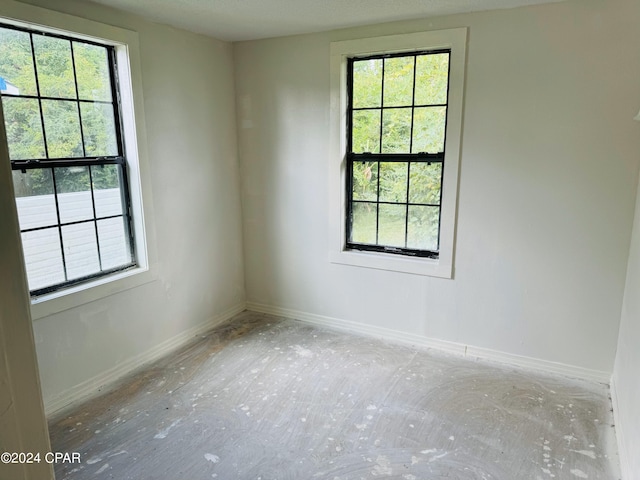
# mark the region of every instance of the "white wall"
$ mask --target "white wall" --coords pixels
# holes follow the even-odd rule
[[[98,378],[136,358],[177,336],[219,318],[231,309],[242,306],[245,298],[242,253],[240,198],[236,146],[232,48],[230,44],[165,26],[150,23],[133,16],[104,7],[70,0],[31,0],[25,2],[136,31],[139,35],[142,75],[155,228],[158,278],[153,282],[35,321],[34,327],[45,405],[60,404],[69,392]]]
[[[624,480],[633,480],[640,472],[640,377],[638,373],[640,369],[640,195],[638,195],[636,206],[632,240],[627,269],[627,276],[618,343],[618,347],[612,380],[612,387],[618,440],[623,476]],[[635,126],[640,132],[640,123]]]
[[[239,146],[241,166],[246,286],[249,304],[282,308],[398,330],[406,333],[577,366],[605,377],[613,368],[639,166],[640,137],[632,118],[640,103],[639,12],[634,0],[579,0],[541,6],[403,22],[324,33],[234,44]],[[446,280],[328,263],[328,164],[329,116],[329,41],[463,26],[469,27],[469,39],[454,280]]]

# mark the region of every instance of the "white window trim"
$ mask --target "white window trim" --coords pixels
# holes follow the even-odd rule
[[[136,32],[46,9],[9,0],[4,0],[1,16],[2,21],[40,30],[66,34],[81,39],[86,39],[115,47],[118,67],[117,75],[120,88],[124,143],[126,152],[134,235],[134,248],[138,266],[133,269],[100,278],[31,299],[31,313],[33,319],[41,318],[127,290],[154,281],[157,277],[156,268],[155,233],[153,218],[149,163],[148,162],[138,35]]]
[[[458,176],[460,157],[464,83],[466,56],[467,27],[445,30],[415,33],[342,41],[331,43],[330,86],[331,95],[330,128],[330,170],[329,174],[330,188],[330,244],[329,261],[334,263],[452,279],[453,271],[458,189]],[[441,48],[451,48],[448,109],[443,181],[440,236],[440,250],[438,259],[420,258],[375,252],[354,251],[345,249],[346,193],[345,189],[346,167],[346,138],[347,90],[346,81],[347,59],[354,56],[375,54],[420,51]]]

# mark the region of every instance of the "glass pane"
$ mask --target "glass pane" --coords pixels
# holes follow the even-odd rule
[[[380,125],[380,110],[367,110],[363,111],[353,111],[352,142],[353,153],[361,153],[365,152],[374,153],[379,153]]]
[[[91,167],[91,172],[93,184],[95,208],[97,218],[118,215],[123,214],[122,205],[122,200],[120,188],[119,165],[102,165]]]
[[[413,142],[412,149],[412,153],[428,152],[429,153],[439,153],[444,151],[445,128],[446,122],[446,107],[424,107],[422,108],[416,108],[414,112]]]
[[[422,203],[440,205],[440,199],[442,168],[442,163],[411,163],[410,170],[410,178],[409,203]]]
[[[384,110],[383,115],[383,126],[382,149],[382,153],[410,153],[411,123],[411,108],[396,109]]]
[[[80,103],[85,151],[87,156],[116,156],[118,153],[113,106],[111,104],[89,103]]]
[[[354,61],[353,66],[353,108],[378,107],[381,105],[382,83],[382,59],[372,59],[374,60]]]
[[[409,206],[408,232],[407,247],[414,249],[436,251],[438,250],[439,207],[415,206]]]
[[[449,57],[448,53],[424,55],[417,58],[416,69],[416,80],[415,105],[447,104],[447,89],[448,79]]]
[[[12,171],[17,208],[20,226],[21,230],[57,225],[57,217],[52,176],[50,169],[30,169],[23,173],[18,170]]]
[[[36,34],[34,34],[33,39],[38,78],[41,96],[63,98],[76,98],[76,94],[71,55],[71,45],[68,40]]]
[[[83,152],[77,103],[69,101],[47,100],[43,100],[42,105],[49,158],[60,158],[83,157]]]
[[[34,99],[2,97],[8,146],[11,160],[37,159],[45,158],[45,153],[40,114],[38,100]]]
[[[78,93],[80,99],[104,101],[110,101],[112,100],[107,49],[104,47],[77,42],[73,42],[73,52],[76,71],[76,76],[78,84]]]
[[[0,90],[2,94],[23,95],[37,95],[37,93],[30,40],[28,33],[4,28],[0,28]]]
[[[29,287],[30,290],[34,290],[60,283],[65,281],[64,269],[62,259],[58,228],[52,228],[22,233],[22,241]]]
[[[371,200],[375,201],[377,198],[377,192],[378,162],[353,162],[352,170],[353,180],[353,188],[352,192],[354,200]]]
[[[98,221],[98,232],[102,269],[107,270],[131,263],[131,257],[130,250],[123,219],[122,217],[118,217]]]
[[[396,205],[380,204],[378,244],[388,246],[401,247],[405,247],[406,212],[406,205]]]
[[[351,242],[365,244],[376,244],[376,224],[377,208],[375,203],[366,203],[354,202],[352,205],[352,215]]]
[[[68,280],[71,280],[99,272],[100,268],[96,238],[95,227],[93,222],[62,226],[62,234],[65,253],[65,258]]]
[[[401,57],[385,59],[384,66],[384,107],[395,106],[408,106],[412,105],[413,89],[414,63],[414,56],[409,57]]]
[[[380,164],[380,201],[389,202],[406,202],[407,194],[407,182],[408,164],[405,162],[386,162]]]
[[[93,208],[91,196],[89,177],[89,171],[87,166],[75,166],[73,167],[63,167],[55,169],[55,180],[57,188],[58,198],[58,204],[61,223],[68,223],[93,218]]]

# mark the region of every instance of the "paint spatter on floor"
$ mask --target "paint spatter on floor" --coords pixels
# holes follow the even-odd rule
[[[447,456],[449,452],[445,452],[438,455],[434,455],[434,456],[428,459],[428,462],[431,463],[436,461]]]
[[[64,480],[168,478],[373,480],[390,477],[405,480],[452,478],[460,480],[618,480],[607,386],[432,353],[426,350],[337,332],[250,312],[246,312],[179,351],[123,381],[122,386],[75,409],[49,424],[54,451],[79,451],[87,460],[81,465],[55,465],[56,477]],[[99,475],[93,476],[107,461],[110,465]],[[166,439],[152,441],[155,434]]]
[[[127,451],[123,450],[116,452],[108,455],[108,458],[111,458],[117,456],[122,455],[127,453]]]
[[[295,345],[292,347],[296,354],[301,357],[307,357],[305,358],[312,357],[314,353],[310,350],[303,347],[299,345]]]
[[[376,458],[376,464],[370,473],[374,476],[392,475],[393,471],[391,467],[391,462],[385,455],[381,455]]]
[[[570,450],[573,452],[586,456],[595,460],[596,459],[596,455],[594,451],[588,450]]]
[[[170,424],[168,427],[162,430],[153,437],[156,439],[165,439],[168,435],[171,429],[172,429],[180,423],[179,419]]]
[[[102,473],[108,469],[110,465],[108,464],[110,463],[106,463],[97,471],[96,471],[95,475],[98,475]]]
[[[588,478],[588,475],[582,471],[578,469],[571,469],[570,472],[571,473],[575,476],[579,478],[586,479]]]

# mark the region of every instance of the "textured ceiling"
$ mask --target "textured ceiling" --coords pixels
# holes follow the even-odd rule
[[[536,4],[549,3],[561,0],[87,0],[135,13],[157,22],[167,24],[229,41],[238,41],[323,31],[346,27],[457,13],[507,8]]]

